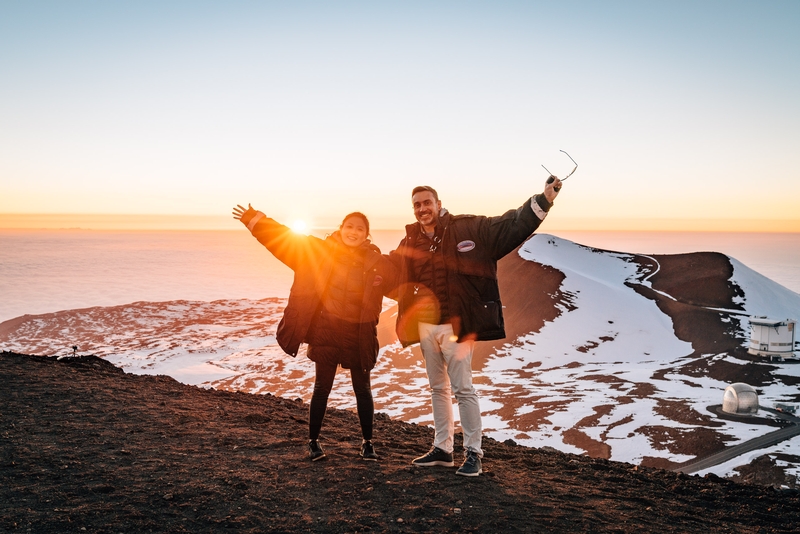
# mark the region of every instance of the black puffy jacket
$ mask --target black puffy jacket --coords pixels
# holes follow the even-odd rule
[[[458,340],[492,340],[505,338],[504,322],[497,278],[497,261],[523,243],[538,227],[542,221],[533,211],[530,203],[535,201],[544,213],[552,206],[542,195],[536,195],[518,208],[496,217],[442,214],[436,234],[442,239],[436,246],[436,252],[418,246],[421,226],[418,222],[406,226],[406,236],[392,254],[392,259],[400,266],[399,289],[397,297],[399,307],[396,328],[398,337],[404,347],[419,342],[418,324],[421,314],[428,314],[430,308],[420,296],[432,294],[415,279],[414,265],[432,258],[434,253],[441,253],[445,264],[446,276],[447,313]]]
[[[277,342],[288,355],[296,356],[301,343],[309,343],[313,338],[323,346],[335,349],[337,326],[343,327],[340,349],[348,353],[343,360],[335,362],[347,367],[355,364],[351,357],[353,351],[363,369],[373,369],[378,355],[377,324],[382,308],[382,299],[396,284],[397,270],[373,243],[366,242],[355,251],[341,242],[337,232],[324,239],[296,234],[287,227],[263,216],[250,231],[274,256],[294,271],[294,279],[286,308],[277,330]],[[327,359],[333,351],[311,351]],[[362,287],[351,286],[356,281],[361,281]],[[359,302],[354,302],[353,294],[360,295]]]

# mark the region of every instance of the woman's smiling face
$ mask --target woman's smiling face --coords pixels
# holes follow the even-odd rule
[[[340,234],[344,244],[351,247],[357,247],[364,243],[368,234],[366,225],[363,219],[357,216],[351,216],[344,221],[340,228]]]

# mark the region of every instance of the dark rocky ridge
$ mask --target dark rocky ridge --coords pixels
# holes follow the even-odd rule
[[[355,414],[330,409],[323,432],[329,460],[312,464],[304,459],[307,405],[271,396],[202,389],[178,383],[169,377],[128,375],[101,359],[90,356],[60,360],[2,352],[0,368],[0,532],[355,532],[359,531],[438,532],[796,532],[800,527],[800,491],[738,483],[713,476],[702,478],[656,469],[486,440],[485,474],[477,479],[457,478],[451,468],[412,468],[408,462],[430,446],[432,429],[376,417],[376,446],[383,459],[376,463],[364,462],[356,456],[360,440]],[[762,466],[758,473],[767,474],[770,466]]]

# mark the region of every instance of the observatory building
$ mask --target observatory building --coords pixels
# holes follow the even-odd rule
[[[778,320],[761,317],[750,317],[750,338],[748,349],[749,354],[767,357],[771,360],[776,359],[781,361],[785,358],[795,358],[794,348],[795,344],[796,321],[792,319]]]
[[[753,415],[757,413],[759,408],[758,396],[756,390],[750,385],[743,383],[734,383],[726,388],[723,396],[722,411],[727,413],[739,415]]]

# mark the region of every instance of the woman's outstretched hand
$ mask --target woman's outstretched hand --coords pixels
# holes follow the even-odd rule
[[[238,205],[234,207],[232,213],[234,218],[240,220],[246,227],[252,218],[256,215],[257,211],[253,209],[249,203],[247,208],[242,207],[244,206]]]

